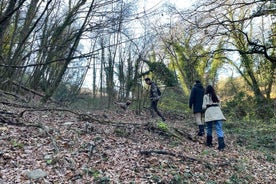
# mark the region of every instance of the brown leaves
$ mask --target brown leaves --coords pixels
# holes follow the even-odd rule
[[[139,183],[204,183],[208,182],[219,183],[272,183],[275,178],[275,165],[265,160],[266,156],[262,153],[250,151],[237,147],[232,144],[223,152],[216,151],[216,147],[209,148],[204,145],[205,138],[196,136],[196,125],[183,121],[168,121],[168,127],[180,137],[163,135],[159,132],[149,131],[144,127],[151,119],[135,115],[130,110],[124,114],[108,111],[96,111],[87,116],[85,121],[80,120],[76,115],[66,111],[59,112],[51,111],[36,112],[27,110],[24,114],[24,120],[38,126],[22,126],[4,125],[0,126],[0,183],[31,183],[30,179],[26,178],[24,172],[39,169],[49,174],[45,177],[37,180],[41,183],[94,183],[98,182],[121,183],[128,183],[132,182]],[[87,121],[89,117],[93,117],[91,122]],[[104,124],[99,121],[93,119],[104,120]]]

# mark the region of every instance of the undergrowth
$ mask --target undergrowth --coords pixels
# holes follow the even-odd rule
[[[267,156],[267,160],[270,161],[275,162],[275,158],[273,156],[276,152],[275,145],[276,147],[276,139],[275,135],[276,129],[276,125],[275,121],[267,122],[256,120],[246,121],[233,120],[229,121],[224,122],[224,129],[225,133],[229,135],[229,137],[235,137],[235,143],[239,146],[245,147],[245,148],[264,152]]]

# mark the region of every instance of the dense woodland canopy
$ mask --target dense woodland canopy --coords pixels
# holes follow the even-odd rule
[[[276,0],[208,0],[194,1],[194,6],[184,9],[164,1],[148,8],[138,0],[0,0],[0,183],[29,183],[37,180],[25,175],[25,171],[39,168],[49,173],[40,172],[39,183],[129,183],[273,183],[275,179],[275,171],[276,70]],[[204,144],[205,139],[194,136],[195,126],[191,111],[188,107],[189,94],[195,80],[201,80],[204,86],[210,84],[214,85],[222,102],[222,109],[228,119],[225,124],[227,151],[219,152],[214,148],[207,148]],[[151,77],[161,89],[163,95],[158,105],[166,117],[168,123],[156,121],[147,114],[148,90],[144,82],[145,77]],[[121,112],[114,102],[124,102],[128,100],[132,102],[128,110]],[[253,148],[253,151],[243,148]]]
[[[276,24],[275,15],[276,2],[272,0],[228,1],[200,1],[188,9],[179,9],[167,3],[146,10],[140,7],[136,1],[104,0],[74,0],[62,1],[50,0],[46,1],[28,0],[19,0],[7,1],[3,0],[0,5],[0,37],[1,47],[0,51],[1,89],[9,91],[18,91],[22,86],[43,94],[42,102],[46,102],[52,97],[65,101],[72,100],[80,91],[86,78],[92,88],[94,97],[102,98],[108,95],[107,104],[112,104],[114,94],[118,99],[139,98],[140,86],[144,76],[149,76],[168,87],[177,86],[183,89],[184,95],[188,95],[191,86],[195,79],[201,79],[206,84],[216,85],[219,80],[219,73],[231,68],[233,73],[238,73],[247,86],[248,90],[259,103],[270,99],[275,85],[275,68],[276,64],[275,45]],[[93,71],[88,80],[87,74],[88,70]]]

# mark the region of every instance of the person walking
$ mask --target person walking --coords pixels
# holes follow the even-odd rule
[[[217,95],[214,88],[210,85],[209,84],[206,88],[205,95],[204,95],[202,107],[205,111],[205,122],[207,125],[207,132],[206,145],[210,147],[212,146],[212,132],[213,124],[215,124],[216,132],[218,140],[218,150],[223,150],[225,147],[224,137],[224,133],[222,129],[222,122],[226,120],[221,110],[219,97]]]
[[[152,117],[154,117],[154,111],[161,117],[162,121],[166,121],[166,120],[160,111],[159,111],[157,106],[158,104],[159,98],[160,100],[161,95],[160,91],[157,85],[155,84],[157,83],[152,82],[150,78],[145,78],[145,80],[146,84],[150,86],[150,94],[149,94],[151,101],[151,107],[150,112],[151,110]]]
[[[193,107],[193,111],[195,118],[195,120],[199,130],[197,135],[199,136],[203,136],[204,134],[204,124],[202,121],[202,115],[203,111],[202,106],[204,93],[204,89],[200,81],[198,80],[196,80],[194,85],[191,91],[190,97],[189,100],[189,108],[192,109]]]

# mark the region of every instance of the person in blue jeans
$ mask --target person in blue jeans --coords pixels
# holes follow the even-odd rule
[[[221,110],[219,97],[217,96],[215,91],[213,87],[209,84],[206,88],[204,97],[203,98],[203,103],[202,107],[205,111],[205,119],[207,136],[206,141],[206,145],[210,147],[212,146],[212,135],[213,123],[215,126],[216,132],[218,140],[218,149],[221,150],[225,149],[224,134],[222,127],[223,121],[227,120],[226,119],[223,114]]]

